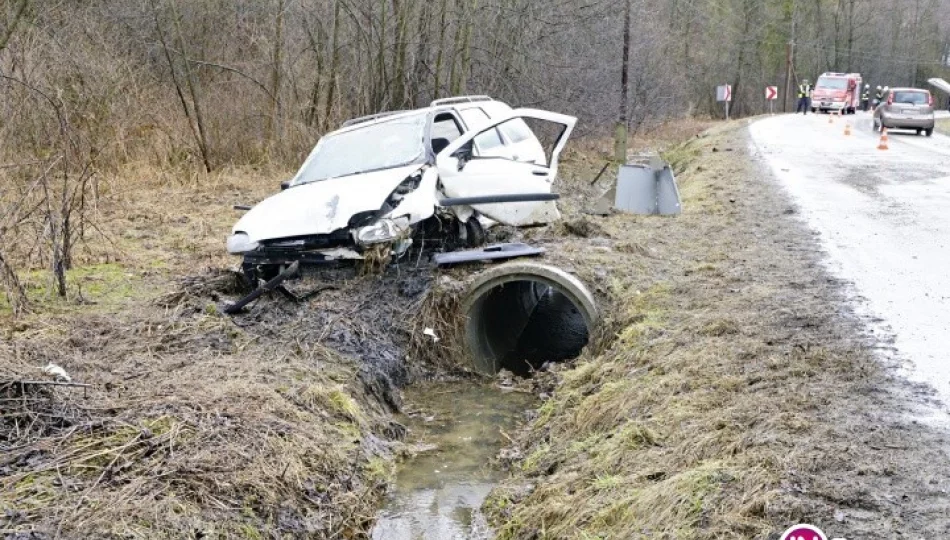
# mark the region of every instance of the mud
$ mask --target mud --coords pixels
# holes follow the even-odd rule
[[[400,405],[399,388],[406,386],[413,376],[405,357],[412,328],[411,323],[433,279],[431,267],[391,266],[379,275],[364,275],[355,267],[308,273],[302,279],[288,283],[288,288],[299,295],[313,291],[321,291],[305,302],[293,302],[277,294],[269,294],[234,319],[235,324],[250,334],[273,340],[290,340],[307,343],[321,343],[346,356],[360,360],[359,377],[371,393],[398,412]]]

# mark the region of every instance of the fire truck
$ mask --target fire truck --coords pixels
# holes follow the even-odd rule
[[[812,112],[820,111],[825,113],[838,112],[842,114],[854,114],[860,107],[862,76],[857,73],[847,73],[825,72],[818,78],[812,91],[811,100]]]

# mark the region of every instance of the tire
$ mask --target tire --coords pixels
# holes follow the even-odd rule
[[[916,135],[919,136],[922,134],[923,130],[921,129],[916,129]]]
[[[487,239],[487,235],[479,220],[473,216],[465,223],[466,233],[466,243],[469,248],[475,248],[483,246]]]
[[[268,281],[274,278],[280,273],[281,269],[279,265],[258,265],[246,262],[242,262],[242,273],[248,286],[254,288],[259,287],[259,281]]]
[[[925,131],[925,133],[927,137],[931,137],[933,133],[934,129],[935,128],[927,128]]]

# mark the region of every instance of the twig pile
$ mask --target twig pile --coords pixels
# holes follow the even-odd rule
[[[17,452],[39,440],[69,429],[88,420],[88,415],[72,403],[68,392],[56,393],[56,387],[75,387],[83,385],[72,383],[63,383],[40,381],[0,380],[0,451],[5,457],[3,464],[17,458]]]

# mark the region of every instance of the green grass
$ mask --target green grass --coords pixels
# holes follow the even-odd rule
[[[145,296],[149,290],[144,281],[141,274],[120,264],[107,263],[81,266],[66,271],[67,296],[63,298],[57,294],[55,278],[50,270],[36,269],[20,273],[19,278],[31,307],[54,311],[67,310],[81,306],[83,311],[88,311],[90,306],[98,305],[107,307],[125,304],[131,300]],[[0,295],[0,314],[10,314],[11,307],[7,295]]]

